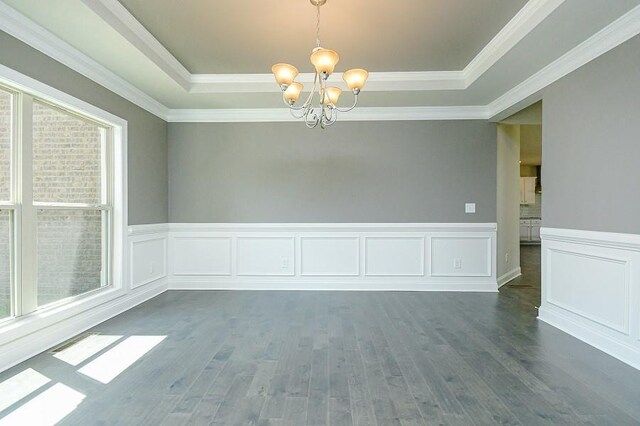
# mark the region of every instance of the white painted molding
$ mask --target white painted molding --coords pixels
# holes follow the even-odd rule
[[[511,281],[521,276],[522,275],[520,266],[519,267],[507,272],[499,277],[498,278],[498,288],[500,288]]]
[[[514,46],[566,0],[531,0],[515,15],[463,70],[457,71],[401,72],[371,72],[367,84],[367,91],[412,91],[435,90],[465,90],[499,60]],[[177,83],[186,90],[193,93],[241,93],[280,92],[271,74],[191,74],[129,11],[116,0],[84,0],[82,1],[115,30],[130,42]],[[301,74],[297,80],[303,84],[312,84],[314,74]],[[340,81],[337,84],[345,87]]]
[[[640,369],[640,235],[551,228],[542,228],[542,304],[539,311],[540,319],[633,366]]]
[[[266,232],[276,230],[280,232],[383,232],[474,232],[497,232],[497,223],[168,223],[170,233],[215,232],[229,233],[240,232]],[[133,227],[147,226],[145,225],[137,225]]]
[[[166,291],[168,287],[166,280],[161,280],[132,292],[122,297],[117,298],[74,316],[69,317],[57,322],[50,322],[45,326],[40,326],[32,333],[23,336],[0,347],[0,371],[3,371],[75,336],[148,300]]]
[[[615,233],[596,231],[589,231],[572,229],[543,227],[541,230],[541,238],[547,241],[560,241],[573,243],[624,249],[634,251],[640,251],[640,234]]]
[[[349,290],[356,291],[497,291],[495,271],[496,223],[464,223],[460,224],[434,223],[301,223],[266,223],[254,224],[183,223],[169,225],[169,289]],[[432,243],[436,238],[439,244]]]
[[[464,71],[428,71],[426,72],[371,72],[367,80],[366,87],[366,92],[389,91],[417,91],[440,90],[463,90],[467,88]],[[281,93],[280,88],[276,85],[273,74],[193,74],[190,78],[191,84],[189,92],[196,93]],[[303,73],[298,75],[296,80],[307,87],[311,87],[313,83],[314,73]],[[346,84],[339,78],[332,79],[332,84],[348,92]]]
[[[86,55],[4,3],[0,0],[0,30],[5,32],[29,45],[124,98],[155,115],[164,119],[169,109],[141,90],[134,86]]]
[[[480,52],[465,68],[463,71],[465,83],[465,88],[471,85],[489,69],[494,65],[510,50],[560,6],[566,0],[530,0]]]
[[[538,319],[602,351],[639,370],[640,370],[640,350],[600,332],[575,320],[571,315],[567,315],[547,308],[543,306],[539,308]]]
[[[143,235],[165,233],[169,231],[169,225],[165,223],[160,223],[158,224],[151,224],[133,225],[129,226],[128,231],[128,235],[131,236]]]
[[[486,120],[490,117],[487,108],[482,106],[447,107],[359,107],[346,114],[339,114],[339,121],[410,121],[433,120]],[[168,122],[298,122],[299,120],[291,116],[290,111],[285,108],[264,108],[252,109],[174,109],[169,111],[166,117]]]
[[[82,0],[84,4],[98,15],[122,36],[135,46],[139,50],[185,90],[190,90],[191,86],[191,75],[187,69],[147,30],[118,0]]]
[[[487,106],[489,114],[492,118],[521,101],[522,101],[563,77],[635,36],[640,34],[640,6],[637,6],[630,11],[600,31],[530,77],[492,102]]]
[[[380,107],[358,108],[340,117],[340,121],[385,121],[494,119],[509,108],[532,97],[543,88],[640,33],[640,5],[629,12],[526,80],[485,106]],[[285,109],[170,109],[34,22],[0,1],[0,29],[17,38],[144,109],[169,122],[278,122],[295,121]],[[531,0],[462,71],[371,73],[367,90],[463,90],[480,76],[561,4],[564,0]],[[240,91],[278,91],[270,74],[230,75],[186,75],[186,70],[156,39],[141,26],[116,0],[83,0],[106,16],[105,20],[117,20],[128,34],[144,44],[143,49],[163,63],[161,68],[174,75],[182,86],[195,93],[216,93]]]

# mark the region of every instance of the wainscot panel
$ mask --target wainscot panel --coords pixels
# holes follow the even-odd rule
[[[464,291],[498,291],[495,273],[496,224],[217,224],[169,224],[169,286],[173,289],[351,290]],[[438,263],[434,270],[432,263],[435,259]]]
[[[635,367],[640,369],[640,235],[610,233],[562,229],[543,228],[541,232],[542,238],[542,305],[539,311],[540,319],[586,342]]]

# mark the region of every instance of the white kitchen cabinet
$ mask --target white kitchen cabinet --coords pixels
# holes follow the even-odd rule
[[[528,241],[530,240],[531,220],[525,219],[521,220],[520,221],[520,240],[523,241]]]
[[[533,241],[540,241],[541,239],[540,232],[541,224],[541,220],[539,219],[532,219],[531,222],[530,239]]]
[[[522,205],[535,204],[535,197],[536,177],[520,177],[520,204]]]

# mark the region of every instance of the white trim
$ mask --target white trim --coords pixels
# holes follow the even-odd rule
[[[486,107],[482,106],[466,106],[458,107],[441,106],[437,107],[363,107],[357,108],[347,114],[341,114],[339,121],[396,121],[437,120],[487,120],[490,116]],[[297,122],[300,120],[293,118],[287,108],[264,108],[248,109],[171,109],[166,116],[167,122]]]
[[[436,90],[463,90],[467,88],[503,57],[512,48],[566,0],[530,0],[471,61],[463,70],[455,71],[395,72],[371,72],[367,84],[367,91],[413,91]],[[116,31],[135,46],[144,55],[154,63],[179,85],[191,93],[241,93],[280,92],[271,74],[192,74],[123,6],[116,0],[82,0],[86,5]],[[313,74],[306,73],[300,75],[298,79],[303,84],[313,82]]]
[[[465,75],[463,71],[423,71],[418,72],[370,72],[366,85],[366,92],[389,91],[418,91],[441,90],[463,90],[467,88],[465,81]],[[272,74],[195,74],[190,77],[190,93],[281,93],[280,89],[277,85]],[[308,86],[313,85],[314,73],[303,73],[298,75],[296,81]],[[341,80],[336,79],[333,84],[347,91],[347,85]]]
[[[539,308],[538,319],[552,326],[557,328],[570,335],[630,365],[635,368],[640,370],[640,350],[636,347],[631,346],[598,331],[598,330],[575,321],[573,317],[554,310],[550,310],[544,306]]]
[[[390,276],[383,281],[373,280],[363,280],[357,281],[342,279],[330,279],[324,275],[321,282],[314,280],[279,281],[275,280],[250,280],[245,279],[240,282],[234,280],[200,279],[187,280],[181,279],[170,279],[169,290],[219,290],[250,291],[255,290],[268,291],[392,291],[475,292],[481,292],[496,293],[496,282],[491,280],[469,282],[455,281],[440,282],[434,281],[428,282],[415,280],[411,281],[405,280],[396,283]]]
[[[140,290],[109,301],[72,317],[68,317],[43,327],[37,327],[36,331],[8,343],[0,353],[0,371],[7,369],[52,347],[67,340],[76,335],[132,308],[162,293],[167,290],[167,284],[164,280],[147,286]]]
[[[84,4],[99,16],[109,25],[132,44],[150,60],[185,90],[190,90],[191,84],[191,74],[135,17],[117,0],[82,0]]]
[[[522,268],[518,267],[512,270],[507,272],[499,277],[497,281],[498,281],[498,288],[500,288],[511,281],[521,276],[522,274],[521,269]]]
[[[540,232],[541,238],[547,241],[561,241],[573,243],[624,249],[627,250],[640,251],[640,234],[635,234],[615,233],[609,232],[593,231],[559,228],[553,228],[543,227]]]
[[[151,224],[133,225],[129,226],[128,231],[128,236],[146,235],[151,234],[166,233],[169,229],[169,225],[165,223],[159,224]]]
[[[471,85],[496,63],[519,42],[542,22],[562,4],[566,0],[530,0],[480,52],[464,69],[465,88]]]
[[[430,120],[494,119],[509,108],[532,97],[543,88],[636,35],[640,33],[640,7],[639,5],[590,38],[486,106],[381,107],[359,108],[341,117],[341,121]],[[294,121],[285,109],[170,109],[34,22],[0,1],[0,29],[17,38],[144,109],[169,122],[277,122]],[[370,90],[459,90],[467,87],[561,4],[563,0],[531,0],[462,71],[371,73]],[[213,92],[247,91],[249,86],[254,91],[277,91],[270,74],[189,75],[189,91],[200,92],[198,85],[213,85]],[[168,51],[152,40],[129,17],[124,17],[125,8],[115,12],[134,34],[145,43],[146,49],[163,58],[164,68],[170,67],[174,74],[181,74],[180,80],[186,78],[183,68],[167,57]],[[117,8],[105,8],[111,14]],[[84,0],[91,3],[101,3],[96,0]],[[115,0],[108,0],[112,7]]]
[[[144,92],[106,68],[91,58],[15,10],[0,0],[0,29],[63,64],[153,114],[164,119],[168,109],[159,102]]]
[[[636,7],[600,31],[530,77],[489,104],[487,108],[491,117],[495,116],[529,97],[568,74],[616,47],[640,33],[640,5]]]
[[[552,228],[542,228],[542,302],[538,318],[635,367],[640,369],[640,235]],[[573,263],[575,269],[569,269]]]
[[[349,232],[353,233],[370,232],[497,232],[497,223],[169,223],[169,232],[174,233],[183,233],[220,232],[228,233],[243,232],[261,232],[275,230],[279,232]],[[145,225],[137,225],[136,227]]]
[[[253,224],[203,223],[169,224],[169,289],[229,289],[294,290],[447,291],[497,291],[495,272],[496,223],[263,223]],[[433,248],[427,246],[427,241],[437,236],[462,238],[463,244],[440,248],[439,267],[444,276],[432,276],[430,266]],[[454,270],[453,258],[470,259],[475,256],[487,257],[487,271],[480,274],[473,270]],[[357,241],[353,249],[358,251],[357,256],[351,251],[349,267],[345,268],[344,259],[334,256],[344,238]],[[257,257],[256,252],[240,250],[239,240],[256,239],[260,242],[259,249],[269,253],[269,259]],[[212,247],[203,249],[202,239],[225,239],[230,241],[230,251]],[[317,246],[306,251],[302,242],[311,238],[327,241],[319,251]],[[317,265],[312,274],[302,270],[302,258],[313,259]],[[378,244],[375,261],[367,251],[366,240],[376,240]],[[487,238],[487,245],[468,247],[464,242],[476,238]],[[226,272],[223,277],[218,270],[211,270],[212,265]],[[284,239],[291,242],[286,247],[279,243]],[[403,254],[398,254],[398,247],[402,248]],[[406,241],[413,242],[403,246]]]

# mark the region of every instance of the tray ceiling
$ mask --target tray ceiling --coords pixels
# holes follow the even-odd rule
[[[401,1],[329,0],[322,10],[322,44],[340,51],[339,71],[359,65],[372,71],[358,107],[344,119],[395,119],[490,118],[534,103],[539,90],[571,71],[640,33],[640,0],[405,0]],[[0,0],[0,29],[13,35],[164,119],[187,121],[282,121],[288,116],[270,71],[271,64],[278,61],[292,62],[304,73],[312,70],[307,57],[314,44],[314,10],[307,0],[277,0],[271,3],[246,0],[152,0]],[[340,75],[331,77],[340,86]]]

